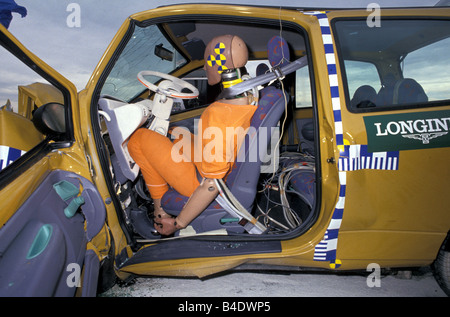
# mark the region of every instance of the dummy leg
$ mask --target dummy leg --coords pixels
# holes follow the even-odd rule
[[[139,129],[133,135],[128,143],[128,149],[131,155],[140,168],[151,196],[155,200],[160,199],[169,188],[169,185],[182,195],[190,197],[199,184],[195,165],[188,159],[178,162],[173,160],[171,155],[173,144],[169,139],[153,131],[145,129]]]
[[[159,219],[168,218],[172,218],[174,217],[166,213],[162,207],[161,202],[161,198],[159,199],[153,199],[154,205],[154,217]]]
[[[190,197],[188,201],[176,219],[177,228],[184,228],[205,210],[217,196],[219,192],[213,179],[203,179],[201,183],[193,193]]]

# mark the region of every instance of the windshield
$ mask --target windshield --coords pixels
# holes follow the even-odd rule
[[[142,27],[136,26],[134,32],[110,73],[102,89],[101,94],[113,97],[126,102],[129,102],[142,93],[146,88],[137,80],[137,75],[140,71],[147,70],[157,71],[168,74],[172,72],[179,67],[183,66],[186,62],[182,55],[175,50],[156,25],[151,25],[146,27]],[[153,77],[146,79],[156,82],[159,78]]]

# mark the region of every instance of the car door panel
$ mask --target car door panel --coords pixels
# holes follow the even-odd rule
[[[99,197],[92,184],[85,179],[73,173],[57,170],[49,174],[27,200],[8,221],[0,231],[0,281],[0,295],[5,296],[74,296],[80,271],[84,262],[87,242],[100,231],[103,226],[105,217],[105,208],[99,204]],[[98,258],[93,262],[91,253],[88,257],[89,273],[86,282],[97,283],[98,270],[92,269],[98,266]],[[79,190],[63,197],[56,189],[62,183],[71,185]],[[77,197],[84,201],[73,216],[64,212]],[[85,229],[85,218],[87,224]]]
[[[417,29],[408,35],[408,45],[402,46],[404,58],[399,58],[393,46],[375,42],[368,34],[380,39],[384,36],[373,34],[373,29],[365,28],[366,22],[363,17],[350,19],[346,16],[338,18],[339,12],[330,14],[337,45],[337,58],[343,82],[338,81],[345,100],[341,105],[342,136],[344,142],[341,148],[338,163],[339,171],[345,175],[342,232],[342,245],[347,244],[347,250],[342,252],[341,258],[373,258],[390,261],[390,265],[400,265],[407,259],[412,259],[426,265],[432,262],[439,250],[449,228],[448,204],[449,172],[447,161],[450,144],[446,138],[448,127],[441,123],[447,119],[449,105],[446,95],[438,96],[435,91],[446,90],[432,83],[425,90],[408,78],[406,57],[416,53],[410,67],[420,65],[421,71],[415,74],[417,80],[422,79],[430,68],[438,68],[448,64],[448,57],[437,53],[436,47],[448,47],[450,42],[443,42],[438,30],[448,34],[448,18],[438,19],[424,17],[414,20],[404,19],[401,15],[411,16],[409,12],[386,11],[383,26],[376,31],[397,36],[396,42],[400,42],[408,23],[414,24]],[[355,33],[341,31],[351,23],[362,27]],[[424,100],[423,92],[437,96],[432,100]],[[419,32],[417,28],[429,28],[431,24],[433,32]],[[365,74],[359,83],[355,74],[359,72]],[[440,82],[448,81],[448,75],[442,75]],[[365,254],[358,247],[363,246],[370,254]],[[365,58],[359,60],[359,52],[364,52]],[[361,35],[361,40],[355,40],[355,34]],[[354,84],[354,91],[350,92],[349,86]],[[436,126],[425,126],[432,121]],[[357,232],[358,240],[352,238]],[[397,131],[392,128],[403,127]]]
[[[0,26],[0,40],[2,63],[11,67],[3,67],[5,76],[20,73],[25,75],[3,85],[10,91],[19,91],[19,95],[1,95],[12,99],[0,111],[0,195],[3,204],[0,211],[0,296],[95,296],[102,255],[108,253],[110,247],[106,232],[106,206],[92,180],[92,172],[86,158],[86,154],[79,126],[77,89],[73,84],[28,50],[4,28]],[[49,123],[50,132],[42,128],[43,119],[36,116],[34,110],[51,108],[46,115],[62,124],[53,130],[54,125]],[[45,107],[57,103],[60,107]],[[30,84],[34,80],[40,83]]]
[[[14,238],[11,244],[6,246],[6,250],[2,248],[3,255],[0,265],[0,269],[2,273],[0,284],[0,294],[3,296],[52,296],[56,292],[58,281],[57,276],[63,273],[64,267],[64,256],[66,253],[66,242],[63,234],[59,226],[54,223],[45,224],[37,220],[28,221],[26,226],[19,231]],[[7,234],[13,229],[3,231]],[[46,272],[52,272],[52,274],[46,274]]]

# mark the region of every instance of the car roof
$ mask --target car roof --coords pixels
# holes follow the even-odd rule
[[[450,6],[450,0],[400,0],[396,1],[388,0],[379,0],[375,1],[369,0],[350,0],[346,1],[326,0],[315,0],[313,3],[309,0],[284,0],[281,4],[279,0],[260,0],[256,5],[254,0],[244,0],[237,2],[220,3],[212,1],[198,2],[191,2],[187,0],[177,0],[177,4],[205,5],[210,4],[219,4],[225,6],[233,6],[237,5],[241,6],[268,7],[297,10],[312,11],[335,10],[362,9],[366,10],[369,4],[374,3],[378,4],[382,8],[412,8],[435,7],[439,7]],[[159,7],[165,7],[173,5],[170,3],[158,6]]]

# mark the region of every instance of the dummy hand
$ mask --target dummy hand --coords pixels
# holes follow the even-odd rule
[[[161,235],[168,236],[172,234],[176,231],[180,229],[175,225],[176,219],[174,218],[163,218],[161,219],[155,219],[155,225],[154,223],[155,228]]]

